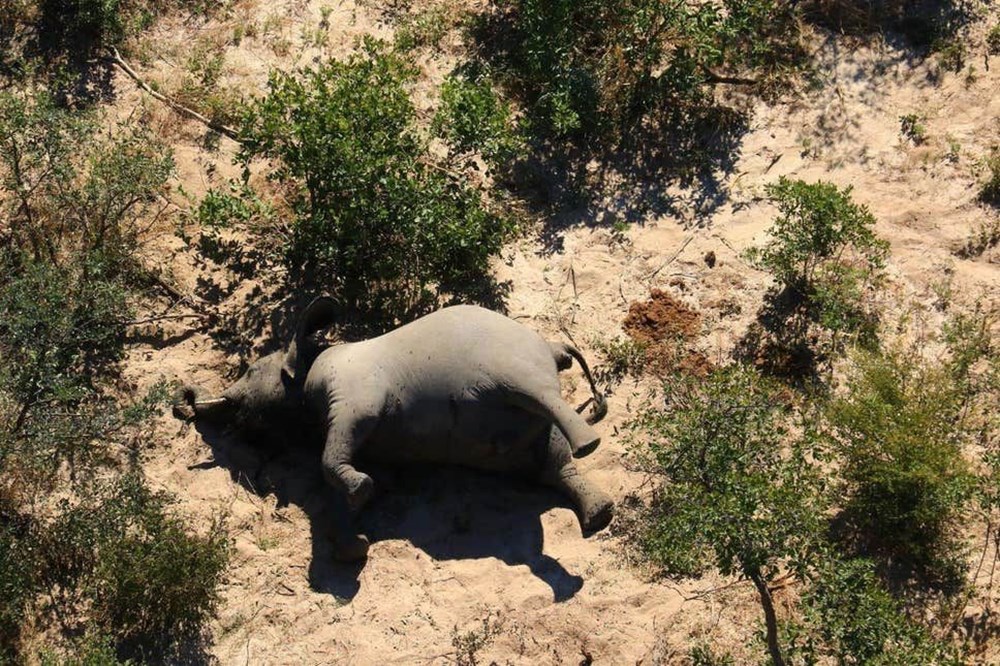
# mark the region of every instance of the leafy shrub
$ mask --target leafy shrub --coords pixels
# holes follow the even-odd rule
[[[710,645],[697,645],[689,650],[688,656],[691,662],[692,666],[735,666],[735,660],[727,653],[718,653]]]
[[[920,145],[926,142],[927,138],[927,131],[922,119],[918,114],[910,113],[900,117],[901,133],[915,144]]]
[[[522,148],[509,106],[501,100],[486,77],[466,78],[451,75],[444,83],[441,90],[441,106],[434,120],[434,130],[447,141],[454,152],[461,154],[479,152],[487,162],[495,167],[504,165],[516,157]]]
[[[994,149],[985,161],[986,172],[987,178],[981,187],[979,196],[982,201],[995,205],[1000,205],[1000,149]]]
[[[35,594],[29,555],[16,533],[17,528],[13,523],[17,522],[18,517],[10,507],[0,507],[0,567],[0,662],[5,663],[13,659],[20,636],[25,614]]]
[[[211,5],[204,0],[37,0],[41,21],[42,31],[47,39],[53,40],[60,46],[95,50],[105,46],[120,45],[134,35],[150,26],[157,16],[173,8],[181,7],[201,11]]]
[[[794,12],[784,3],[767,0],[722,0],[696,4],[648,0],[625,2],[516,0],[499,5],[500,13],[488,18],[480,28],[483,46],[494,51],[495,74],[528,106],[536,134],[607,141],[614,144],[648,119],[677,130],[712,105],[710,85],[723,82],[745,82],[738,77],[748,71],[758,76],[758,84],[797,62],[801,55]]]
[[[293,197],[295,216],[286,250],[286,262],[293,279],[331,287],[345,305],[392,320],[424,307],[435,293],[467,293],[482,281],[490,260],[510,233],[511,224],[485,208],[479,195],[448,170],[436,167],[415,127],[415,112],[406,88],[414,73],[401,59],[373,40],[367,40],[361,52],[343,61],[332,61],[296,76],[274,73],[269,84],[269,95],[249,106],[243,124],[246,141],[241,157],[247,162],[256,157],[270,158],[277,164],[269,177],[296,185]]]
[[[594,340],[594,347],[604,356],[604,362],[595,368],[595,377],[599,383],[603,384],[609,388],[613,385],[619,383],[627,376],[637,378],[642,375],[648,364],[648,343],[637,341],[630,337],[623,337],[604,340]]]
[[[987,40],[988,53],[991,55],[1000,55],[1000,23],[991,28],[987,35]]]
[[[71,590],[89,603],[91,624],[103,634],[111,637],[129,653],[164,650],[180,639],[196,635],[217,604],[217,587],[227,560],[227,540],[218,528],[203,538],[190,534],[184,529],[182,521],[170,513],[169,496],[150,492],[140,475],[133,472],[122,477],[111,487],[99,489],[81,503],[64,509],[42,538],[47,556],[43,563],[46,582],[55,589]]]
[[[781,663],[776,616],[768,585],[785,565],[800,571],[805,568],[820,532],[820,482],[810,458],[817,453],[813,436],[807,427],[799,437],[792,434],[777,391],[750,369],[734,366],[716,371],[702,383],[686,378],[664,388],[669,400],[666,411],[646,411],[632,424],[632,434],[648,441],[648,453],[640,454],[648,469],[662,481],[635,537],[644,553],[668,575],[695,575],[713,564],[725,575],[739,574],[752,580],[758,589],[767,625],[768,645],[775,663]]]
[[[832,657],[837,665],[866,664],[885,665],[898,664],[957,665],[963,663],[954,647],[934,639],[927,630],[909,618],[899,602],[886,590],[877,577],[873,563],[863,559],[842,560],[828,557],[822,561],[803,597],[803,623],[792,629],[796,636],[789,641],[796,644],[792,649],[804,664],[818,663],[820,657]]]
[[[0,164],[3,176],[0,184],[6,196],[0,202],[0,209],[10,224],[0,233],[5,261],[21,261],[15,255],[23,253],[35,262],[43,261],[63,267],[88,261],[99,261],[112,275],[125,277],[136,270],[134,251],[139,231],[139,220],[146,216],[174,169],[171,154],[145,130],[132,126],[121,126],[109,141],[100,141],[95,133],[96,117],[59,108],[47,94],[25,94],[15,90],[0,93]]]
[[[455,25],[455,18],[446,6],[434,6],[403,15],[396,29],[394,42],[395,48],[405,52],[424,47],[430,47],[437,48],[449,29]]]
[[[44,666],[135,666],[135,662],[131,660],[120,661],[111,638],[100,634],[92,633],[75,642],[68,650],[69,654],[61,655],[52,650],[43,651],[40,657],[40,663]]]
[[[134,252],[141,238],[141,220],[151,213],[173,167],[169,153],[144,132],[124,125],[106,139],[96,135],[96,117],[58,109],[47,96],[10,89],[0,93],[0,212],[6,223],[0,233],[0,358],[0,514],[0,633],[6,658],[17,660],[22,627],[45,625],[57,616],[63,629],[110,637],[118,648],[139,652],[154,651],[195,630],[213,609],[218,578],[225,561],[225,545],[215,533],[206,539],[188,535],[168,510],[166,497],[149,492],[135,469],[123,476],[117,473],[123,463],[135,459],[139,440],[164,401],[168,389],[162,384],[133,404],[122,404],[111,397],[124,351],[132,291],[142,286],[145,272]],[[84,663],[114,663],[106,643],[77,646]]]
[[[219,264],[226,265],[238,273],[251,276],[258,267],[271,264],[280,259],[282,235],[276,224],[277,214],[272,206],[265,202],[245,184],[230,183],[228,191],[210,189],[199,202],[191,218],[198,223],[200,234],[198,241],[198,249],[203,255]],[[239,229],[250,232],[251,241],[232,237],[228,232]]]
[[[961,452],[967,434],[962,423],[967,394],[951,368],[944,365],[923,363],[913,355],[889,350],[884,353],[859,353],[848,378],[846,393],[834,401],[829,412],[833,441],[842,463],[843,520],[849,536],[856,540],[862,552],[875,557],[892,574],[916,578],[929,584],[951,588],[957,586],[965,570],[964,551],[958,530],[974,488],[974,477]]]
[[[864,338],[873,339],[876,315],[864,301],[864,296],[879,283],[889,245],[874,234],[875,219],[867,207],[854,203],[851,197],[852,188],[839,189],[833,184],[820,181],[814,184],[783,178],[778,183],[768,186],[767,191],[781,213],[769,231],[772,240],[762,247],[749,250],[746,255],[754,264],[771,272],[781,287],[806,306],[810,319],[835,332],[857,332]]]
[[[851,188],[839,189],[836,185],[820,181],[814,184],[782,178],[766,190],[781,212],[769,231],[771,240],[761,247],[752,247],[744,254],[752,264],[773,274],[778,285],[768,293],[758,319],[742,342],[741,353],[774,374],[796,377],[808,376],[829,353],[842,348],[845,336],[865,346],[877,345],[878,314],[868,298],[881,283],[888,244],[876,236],[873,230],[875,219],[867,207],[855,203],[851,197]]]

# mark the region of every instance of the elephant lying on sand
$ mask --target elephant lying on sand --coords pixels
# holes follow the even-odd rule
[[[601,530],[611,519],[613,508],[610,498],[580,475],[573,460],[594,450],[601,438],[591,426],[606,414],[606,406],[579,351],[564,343],[549,343],[532,330],[500,314],[474,306],[450,306],[374,339],[322,348],[314,339],[316,333],[333,322],[333,301],[322,296],[307,306],[289,349],[262,358],[218,398],[202,399],[197,388],[184,389],[184,401],[175,406],[179,416],[232,421],[239,426],[259,427],[309,419],[325,430],[322,470],[328,482],[345,494],[350,507],[360,509],[373,493],[373,479],[353,466],[356,456],[388,463],[423,462],[450,463],[484,470],[528,474],[566,494],[574,502],[584,532]],[[579,362],[592,388],[594,409],[588,420],[561,399],[558,371],[569,368],[574,358]],[[355,537],[352,556],[363,557],[368,543],[362,537]]]

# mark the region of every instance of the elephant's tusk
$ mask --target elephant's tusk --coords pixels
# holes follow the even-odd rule
[[[210,407],[228,403],[229,399],[224,397],[209,399],[193,401],[192,405],[195,409]]]

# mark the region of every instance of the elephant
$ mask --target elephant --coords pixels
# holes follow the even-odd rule
[[[363,507],[374,493],[373,479],[354,465],[359,458],[381,463],[445,463],[494,472],[528,475],[566,495],[574,504],[584,535],[596,532],[611,522],[614,504],[605,493],[580,474],[574,460],[596,449],[601,437],[592,426],[607,414],[607,402],[598,390],[583,355],[572,345],[547,341],[530,328],[494,311],[471,305],[448,306],[380,336],[358,342],[324,345],[316,341],[317,333],[333,323],[336,303],[323,295],[306,306],[288,348],[261,358],[217,398],[205,398],[201,389],[186,386],[174,407],[177,417],[221,421],[252,429],[306,420],[316,424],[323,437],[322,470],[326,481],[343,494],[354,514]],[[570,368],[575,358],[590,385],[592,396],[576,410],[562,399],[558,372]],[[345,542],[342,559],[364,558],[368,540],[356,534]],[[593,402],[589,417],[581,414]]]

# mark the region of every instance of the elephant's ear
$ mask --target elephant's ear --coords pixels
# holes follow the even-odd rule
[[[301,315],[294,339],[291,342],[286,353],[283,371],[291,379],[302,379],[313,361],[319,349],[319,345],[312,336],[335,321],[336,305],[334,300],[328,296],[321,296],[314,299],[306,308]]]

